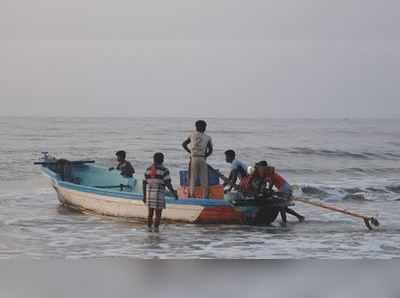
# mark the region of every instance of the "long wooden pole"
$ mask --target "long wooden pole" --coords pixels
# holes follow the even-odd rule
[[[379,223],[377,219],[373,217],[371,217],[357,213],[353,211],[351,211],[333,206],[320,203],[316,202],[312,202],[303,198],[295,197],[294,196],[293,200],[305,204],[314,206],[341,213],[357,218],[363,219],[366,225],[369,229],[373,229],[372,228],[370,224],[371,223],[375,226],[379,226]]]

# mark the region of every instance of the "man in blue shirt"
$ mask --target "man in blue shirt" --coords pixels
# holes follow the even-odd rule
[[[240,180],[248,175],[247,172],[247,165],[243,162],[237,159],[236,158],[236,154],[234,150],[227,150],[225,153],[225,158],[226,162],[231,164],[231,171],[229,175],[229,177],[226,182],[225,180],[224,186],[228,186],[227,190],[226,188],[226,192],[232,191],[232,188],[236,186],[236,183],[238,179]]]

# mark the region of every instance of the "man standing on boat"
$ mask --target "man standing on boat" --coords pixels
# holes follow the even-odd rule
[[[240,182],[244,177],[248,176],[247,171],[247,165],[243,162],[237,159],[236,158],[236,154],[234,150],[228,150],[226,151],[225,152],[225,159],[227,163],[231,164],[231,171],[226,181],[224,181],[224,186],[228,186],[226,190],[226,192],[228,192],[232,190],[236,185],[236,183],[239,178]]]
[[[190,196],[194,197],[196,182],[200,179],[200,185],[203,189],[203,196],[208,198],[208,170],[207,159],[213,152],[213,146],[211,137],[204,133],[206,132],[207,124],[204,120],[200,120],[195,123],[196,129],[182,144],[183,148],[189,153],[191,157],[190,170]],[[191,148],[187,147],[191,143]]]
[[[155,153],[153,157],[153,164],[146,170],[145,175],[145,179],[143,182],[143,199],[144,203],[148,206],[148,225],[149,231],[152,231],[154,213],[155,213],[154,232],[159,232],[159,227],[161,219],[162,214],[162,210],[166,208],[165,191],[166,186],[175,197],[177,200],[178,198],[177,194],[172,185],[169,170],[163,166],[164,159],[164,155],[161,153]]]

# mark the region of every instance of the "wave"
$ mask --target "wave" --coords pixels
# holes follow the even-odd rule
[[[321,189],[321,188],[310,186],[302,186],[304,187],[300,187],[302,192],[307,195],[313,195],[317,196],[322,197],[328,196],[329,194],[328,192]]]
[[[384,189],[381,189],[373,187],[367,187],[366,189],[368,192],[380,194],[386,194],[390,192]]]
[[[330,158],[347,158],[365,160],[377,159],[392,160],[400,160],[400,154],[391,152],[376,153],[374,152],[353,152],[341,150],[320,149],[316,149],[309,147],[293,147],[289,148],[279,147],[274,147],[270,146],[270,147],[265,148],[271,151],[281,152],[282,153],[294,155],[308,155],[325,157]]]
[[[302,187],[301,190],[302,195],[303,195],[318,199],[325,201],[335,201],[339,200],[346,201],[360,201],[358,202],[367,201],[371,201],[367,197],[368,193],[364,192],[352,193],[347,192],[343,189],[331,189],[330,191],[321,189],[322,188],[306,186],[308,187]]]
[[[372,175],[387,174],[400,174],[400,167],[396,168],[365,168],[351,167],[349,168],[327,169],[318,169],[300,168],[296,169],[290,168],[282,168],[278,170],[283,173],[289,174],[304,175],[316,175],[325,174],[330,175],[338,173],[339,174],[347,174],[351,175],[368,174]]]
[[[368,199],[367,199],[365,194],[363,193],[357,193],[353,194],[349,194],[345,195],[342,199],[346,201],[348,200],[359,201],[372,201]]]
[[[323,200],[334,200],[371,201],[374,200],[370,198],[389,199],[397,198],[400,191],[400,185],[393,185],[383,186],[382,188],[374,187],[368,187],[364,188],[356,187],[353,188],[343,187],[316,186],[312,185],[295,185],[295,193],[305,196]]]
[[[400,185],[389,185],[391,186],[387,186],[386,189],[391,192],[396,193],[400,193]]]

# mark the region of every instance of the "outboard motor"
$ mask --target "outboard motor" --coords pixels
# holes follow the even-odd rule
[[[95,160],[83,160],[71,161],[64,159],[58,159],[51,155],[47,152],[42,152],[42,156],[38,162],[34,162],[35,165],[41,165],[41,166],[49,169],[60,176],[63,181],[69,182],[77,184],[80,184],[80,177],[73,177],[73,166],[82,166],[82,165],[95,163]]]
[[[60,175],[61,179],[64,181],[69,182],[73,182],[72,175],[72,166],[71,162],[65,159],[60,159],[56,161],[55,166],[55,172]]]

